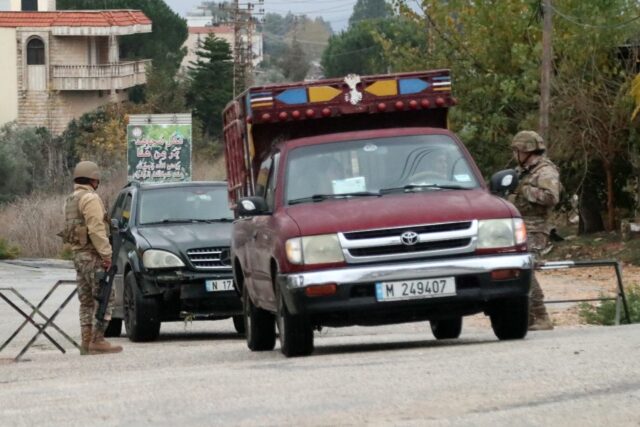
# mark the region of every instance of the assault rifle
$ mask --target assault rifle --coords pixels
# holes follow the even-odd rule
[[[112,245],[112,265],[108,270],[97,274],[97,278],[99,281],[99,290],[96,299],[98,306],[95,317],[99,322],[103,322],[105,316],[113,286],[113,282],[118,269],[117,266],[118,253],[120,248],[116,248],[115,245]],[[119,223],[115,218],[110,221],[112,228],[119,229]],[[113,243],[114,239],[112,234],[111,242]]]
[[[98,273],[97,277],[99,281],[99,290],[96,299],[98,306],[96,313],[96,320],[103,322],[107,309],[113,285],[114,278],[117,271],[117,266],[114,262],[111,267],[106,271]]]

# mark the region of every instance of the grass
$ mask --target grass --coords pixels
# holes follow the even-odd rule
[[[600,325],[614,325],[615,321],[616,301],[602,301],[596,305],[584,302],[579,305],[579,315],[587,324]],[[636,323],[640,322],[640,286],[636,285],[628,286],[625,293],[631,321],[631,323]],[[621,307],[621,323],[626,323],[626,319],[623,307]]]

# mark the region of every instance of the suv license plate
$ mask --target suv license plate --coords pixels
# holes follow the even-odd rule
[[[234,289],[233,284],[233,280],[206,280],[205,283],[206,291],[211,292],[215,292],[230,291]]]
[[[388,282],[376,282],[376,297],[378,301],[389,301],[430,298],[452,296],[456,295],[456,286],[454,277],[447,277],[443,278],[436,278]]]

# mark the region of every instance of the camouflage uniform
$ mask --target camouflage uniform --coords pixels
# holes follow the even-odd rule
[[[559,200],[562,187],[559,177],[559,170],[545,155],[536,155],[526,166],[517,167],[520,178],[518,186],[509,199],[521,213],[527,229],[529,249],[537,259],[546,254],[550,249],[549,235],[552,227],[549,221],[551,212]],[[544,294],[534,274],[532,280],[530,303],[529,325],[533,325],[538,320],[550,322],[544,303]],[[544,145],[541,137],[533,132],[525,131],[515,136],[513,147],[524,153],[539,152],[544,151]],[[536,138],[537,145],[533,146],[537,149],[531,150],[520,144],[525,137]]]
[[[81,354],[111,353],[122,351],[120,346],[111,346],[104,338],[104,334],[111,318],[114,296],[113,289],[111,294],[104,319],[95,319],[98,306],[96,299],[99,293],[99,282],[95,274],[105,271],[103,264],[112,262],[112,250],[109,240],[109,225],[104,205],[93,186],[89,185],[76,183],[72,194],[67,197],[64,208],[65,218],[65,227],[61,234],[65,243],[69,244],[74,253],[74,265],[77,272],[77,286],[80,305],[80,323],[82,335]],[[79,178],[92,179],[99,183],[99,171],[97,165],[91,162],[80,162],[74,173],[74,179]]]

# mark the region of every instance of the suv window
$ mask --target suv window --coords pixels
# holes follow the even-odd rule
[[[130,216],[131,216],[132,198],[133,200],[132,196],[129,192],[126,196],[125,202],[123,208],[121,212],[121,222],[120,220],[121,227],[125,228],[129,226]]]
[[[139,225],[175,222],[181,222],[233,220],[233,213],[229,207],[226,186],[180,186],[174,187],[147,188],[140,191],[137,217]]]

